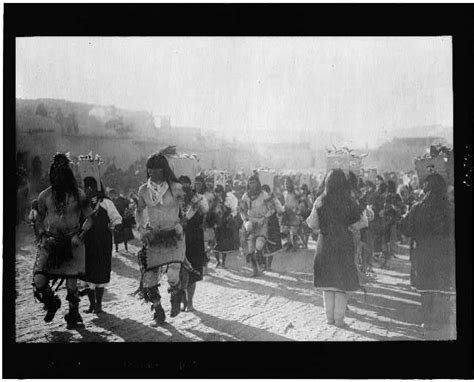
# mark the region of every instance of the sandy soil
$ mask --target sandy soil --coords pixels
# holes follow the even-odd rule
[[[362,292],[352,293],[346,318],[347,328],[339,328],[326,324],[321,291],[315,290],[312,283],[312,271],[314,243],[310,242],[310,249],[276,256],[273,262],[273,270],[257,278],[250,278],[251,270],[240,254],[228,255],[227,269],[215,268],[215,260],[210,261],[208,274],[197,286],[194,312],[184,312],[173,318],[169,317],[170,306],[166,282],[162,282],[161,291],[167,322],[157,329],[150,326],[152,314],[149,307],[130,295],[138,286],[139,272],[134,253],[138,250],[137,246],[129,245],[129,253],[123,251],[113,254],[111,282],[107,288],[104,297],[104,309],[106,313],[101,315],[81,313],[84,320],[84,327],[71,330],[67,330],[64,316],[67,311],[66,292],[64,286],[57,292],[63,302],[52,323],[44,323],[42,305],[34,301],[31,283],[35,251],[31,228],[23,224],[17,228],[16,260],[16,287],[18,293],[16,307],[16,342],[119,342],[186,341],[351,341],[412,340],[423,339],[420,324],[420,296],[409,286],[409,263],[405,248],[399,246],[400,252],[390,265],[390,270],[375,269],[376,280],[367,285],[367,295]],[[88,299],[81,300],[81,311],[88,307]]]

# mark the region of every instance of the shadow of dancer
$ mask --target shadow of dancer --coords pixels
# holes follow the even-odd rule
[[[228,335],[236,338],[236,341],[292,341],[292,339],[267,331],[268,330],[258,328],[231,320],[224,319],[196,310],[193,313],[200,318],[203,324],[219,332],[226,333],[227,335],[223,335],[221,337],[216,337],[216,333],[212,333],[211,337],[213,341],[229,340]]]
[[[118,275],[124,277],[133,279],[138,280],[140,279],[140,272],[138,268],[136,269],[127,264],[121,260],[117,257],[113,257],[112,260],[112,271],[116,273]]]
[[[111,332],[124,339],[125,342],[189,342],[190,339],[175,329],[171,324],[167,323],[156,329],[131,319],[127,318],[123,319],[108,313],[104,313],[90,321],[96,325]],[[164,329],[169,331],[172,335],[168,335],[159,329]]]

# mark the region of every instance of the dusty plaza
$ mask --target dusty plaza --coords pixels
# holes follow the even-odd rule
[[[472,129],[460,130],[472,108],[460,106],[456,87],[469,88],[457,73],[460,61],[470,70],[458,49],[469,50],[472,39],[448,33],[450,18],[459,30],[473,28],[467,8],[456,19],[449,11],[431,19],[429,12],[387,7],[390,16],[398,16],[401,32],[372,35],[351,27],[348,34],[311,32],[303,27],[309,19],[318,28],[330,7],[275,6],[275,19],[265,5],[229,4],[178,7],[124,4],[116,18],[107,6],[72,6],[70,14],[56,18],[46,7],[27,6],[41,21],[13,6],[5,8],[19,20],[6,22],[5,54],[6,88],[5,138],[5,157],[12,161],[4,166],[3,260],[3,377],[30,378],[272,378],[425,379],[464,377],[472,370],[472,332],[470,292],[472,177]],[[362,8],[346,6],[354,23],[390,25],[388,13],[373,20]],[[424,19],[441,24],[441,33],[418,34],[405,27]],[[139,33],[120,33],[118,25],[125,27],[142,12]],[[283,32],[272,35],[263,22],[280,24]],[[224,32],[214,33],[208,17],[224,27]],[[58,25],[72,29],[65,34],[49,32]],[[95,24],[111,27],[102,34],[91,27]],[[237,26],[246,21],[250,28],[240,35]],[[348,20],[336,17],[339,28]]]

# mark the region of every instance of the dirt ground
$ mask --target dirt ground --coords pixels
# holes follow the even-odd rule
[[[35,256],[32,229],[24,224],[17,227],[16,260],[16,286],[18,294],[16,304],[16,342],[72,342],[235,341],[369,341],[392,340],[423,340],[420,323],[420,296],[409,286],[409,264],[406,248],[400,246],[396,259],[392,259],[389,270],[375,268],[375,280],[366,286],[367,294],[360,292],[352,293],[346,318],[348,328],[339,328],[326,324],[321,291],[313,289],[312,270],[315,243],[310,241],[310,249],[275,256],[272,270],[257,278],[250,278],[251,270],[239,253],[227,257],[227,269],[215,268],[215,260],[211,260],[207,275],[197,285],[193,312],[184,312],[173,318],[169,317],[170,306],[166,280],[160,287],[164,309],[167,315],[167,322],[157,329],[150,326],[152,314],[150,307],[129,295],[138,287],[139,271],[134,254],[139,248],[129,244],[128,254],[121,245],[121,252],[113,254],[111,282],[106,289],[103,306],[106,313],[100,315],[83,313],[84,327],[71,330],[67,330],[64,316],[67,311],[66,292],[64,286],[58,291],[62,304],[53,321],[47,325],[43,320],[44,312],[40,303],[34,301],[32,287],[32,269]],[[81,302],[81,311],[87,308],[88,301],[85,296]]]

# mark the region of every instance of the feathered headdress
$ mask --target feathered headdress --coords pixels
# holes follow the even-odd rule
[[[157,153],[159,154],[157,155],[166,156],[172,156],[177,155],[176,145],[170,145],[172,146],[168,146]]]

